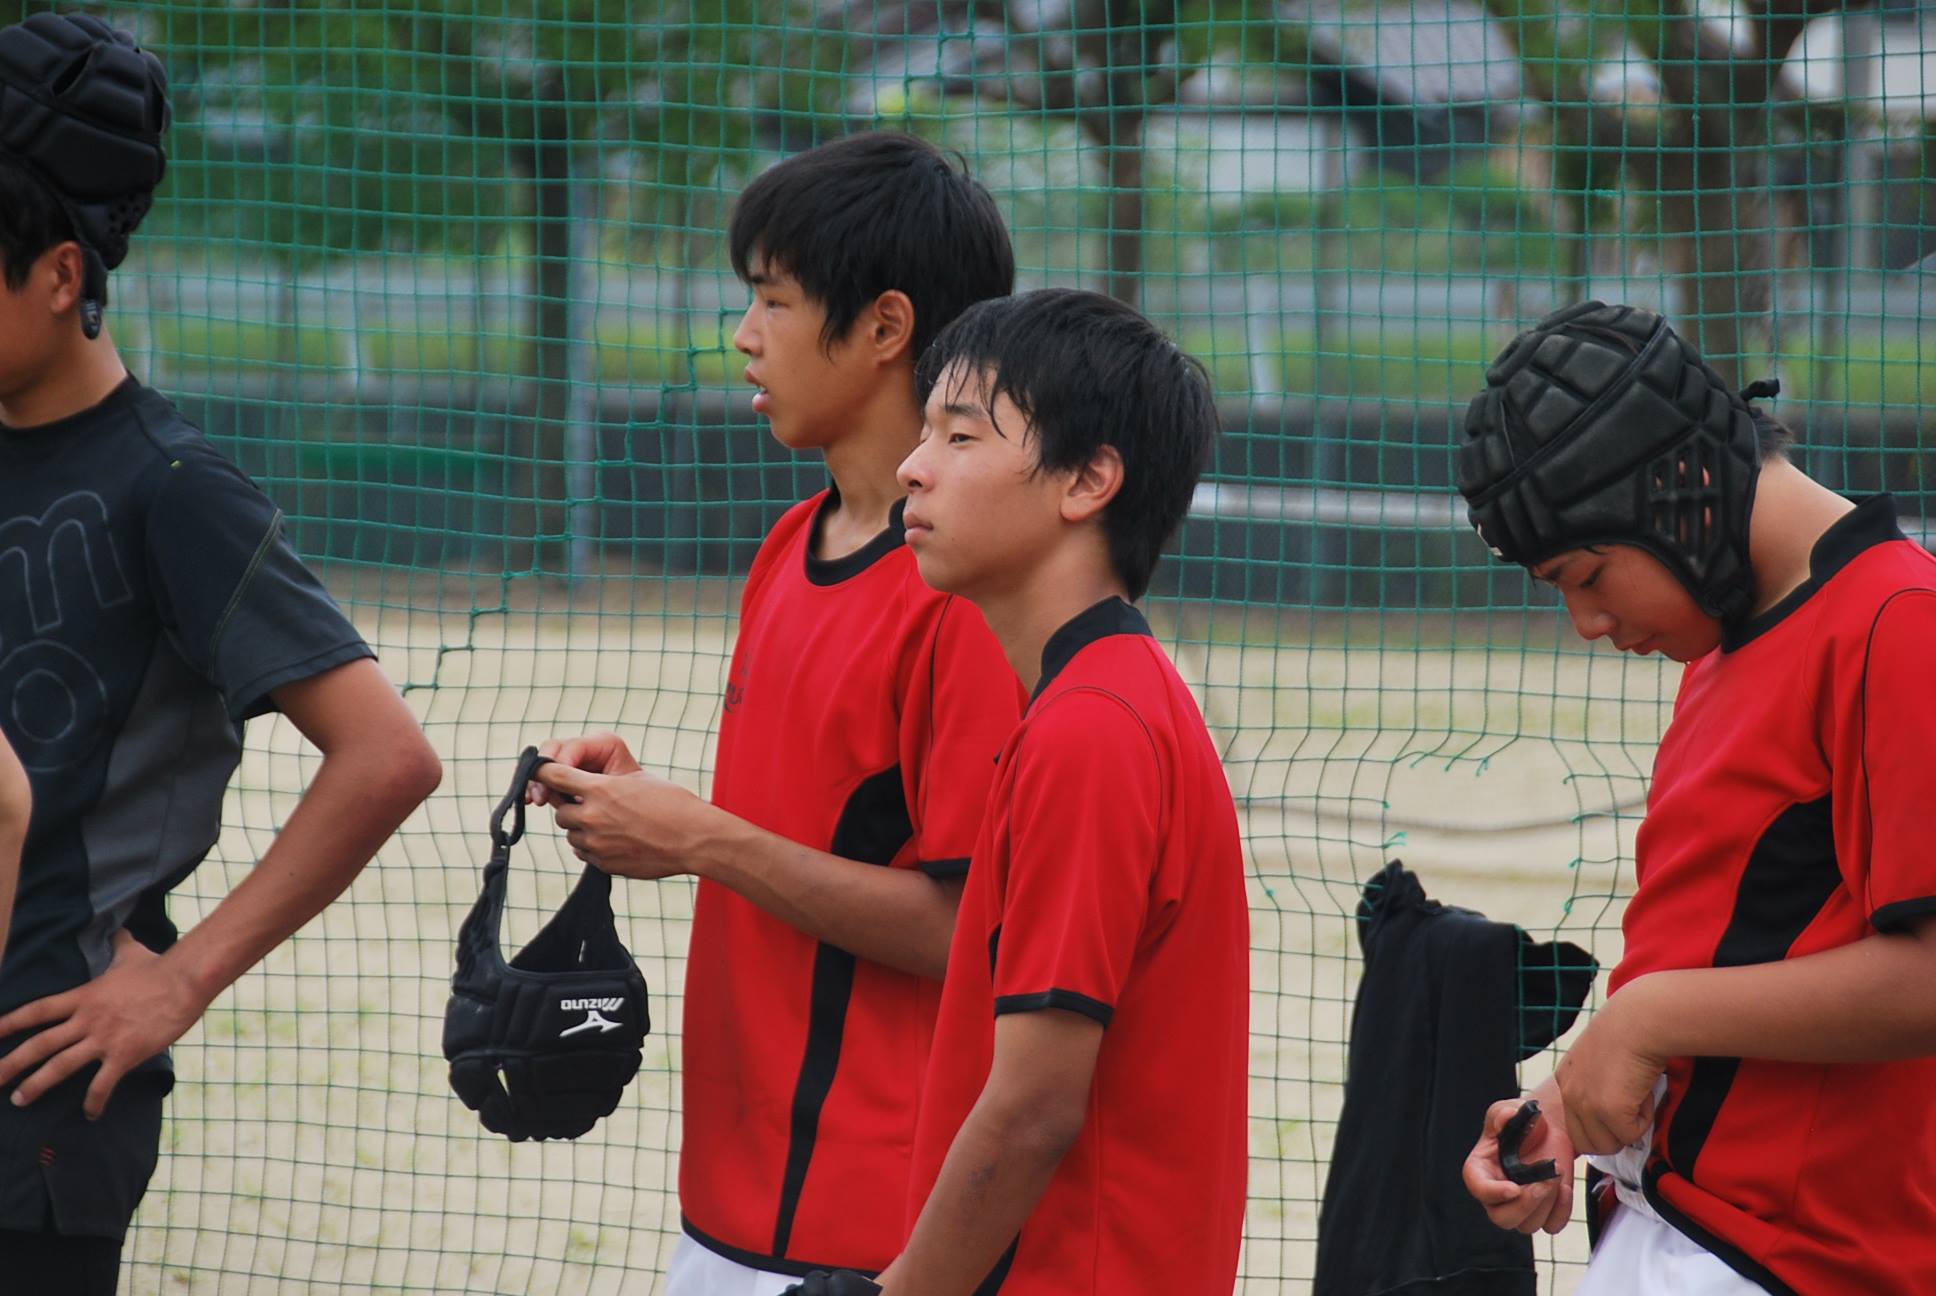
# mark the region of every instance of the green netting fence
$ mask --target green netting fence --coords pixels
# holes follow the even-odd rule
[[[1082,284],[1133,299],[1211,366],[1228,431],[1150,606],[1222,747],[1247,838],[1254,947],[1252,1165],[1242,1290],[1306,1290],[1358,970],[1352,913],[1362,881],[1399,855],[1436,896],[1587,945],[1611,965],[1652,754],[1675,684],[1660,664],[1581,646],[1556,608],[1472,541],[1450,488],[1452,434],[1486,357],[1545,310],[1589,295],[1659,306],[1739,380],[1777,373],[1803,465],[1838,489],[1897,491],[1914,528],[1927,505],[1922,404],[1936,389],[1923,255],[1936,247],[1921,9],[1746,0],[1732,7],[1525,0],[365,0],[344,4],[148,0],[96,7],[167,59],[177,112],[166,188],[115,285],[110,325],[136,373],[176,398],[288,511],[295,538],[372,641],[446,760],[446,783],[339,904],[234,988],[181,1046],[162,1164],[126,1251],[132,1292],[650,1292],[676,1238],[678,1016],[691,885],[626,885],[617,900],[663,1024],[620,1114],[574,1145],[513,1147],[485,1134],[447,1093],[437,1044],[456,924],[474,893],[486,812],[523,743],[600,727],[621,730],[661,773],[706,788],[739,581],[767,525],[824,478],[774,445],[751,413],[728,338],[746,297],[726,264],[722,227],[737,188],[783,154],[858,128],[906,128],[960,150],[1011,222],[1024,286]],[[254,722],[217,853],[177,895],[177,919],[192,922],[256,860],[318,761],[285,723]],[[573,875],[562,842],[541,825],[515,887],[511,939],[528,937]],[[1578,1228],[1542,1247],[1544,1284],[1570,1291],[1585,1250]],[[0,3],[5,22],[46,5]]]

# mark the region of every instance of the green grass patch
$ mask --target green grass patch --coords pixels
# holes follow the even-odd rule
[[[458,375],[498,375],[525,372],[530,368],[529,341],[519,336],[496,333],[481,334],[449,331],[366,330],[357,339],[361,363],[368,369],[383,372],[439,376]]]
[[[1773,360],[1771,371],[1782,380],[1783,396],[1868,407],[1919,407],[1936,401],[1936,340],[1860,337],[1849,339],[1840,356],[1790,355]]]
[[[643,385],[673,388],[731,386],[738,382],[738,357],[722,335],[686,337],[673,331],[633,325],[601,327],[591,341],[592,373],[597,382],[608,385]],[[514,377],[531,371],[534,345],[530,337],[445,331],[369,330],[358,339],[361,363],[371,371],[400,374]]]
[[[1413,332],[1408,330],[1356,328],[1321,334],[1314,330],[1285,335],[1280,350],[1281,379],[1286,392],[1298,396],[1352,397],[1380,401],[1406,401],[1449,405],[1464,404],[1483,384],[1484,369],[1494,350],[1478,332]]]
[[[348,362],[348,337],[339,331],[303,326],[260,324],[192,317],[164,318],[154,321],[153,347],[172,364],[198,369],[234,369],[280,364],[313,370],[335,370]]]
[[[689,338],[676,331],[634,325],[600,329],[594,339],[594,371],[601,382],[670,387],[717,387],[738,385],[744,361],[722,331],[707,337],[696,332]]]
[[[315,441],[301,443],[297,450],[298,474],[306,479],[342,482],[370,482],[388,485],[422,485],[440,488],[475,488],[485,474],[502,468],[502,454],[483,450],[370,441]]]
[[[1247,335],[1241,320],[1193,323],[1178,335],[1179,346],[1205,364],[1221,397],[1239,397],[1272,382],[1289,397],[1462,406],[1479,387],[1499,340],[1479,329],[1382,327],[1359,320],[1336,329],[1295,331],[1261,342]],[[371,329],[354,336],[348,331],[191,318],[156,319],[151,343],[166,368],[202,372],[286,365],[305,371],[342,372],[355,359],[367,373],[445,378],[516,378],[532,369],[532,339],[508,334],[436,330]],[[1936,404],[1936,338],[1851,337],[1837,355],[1793,352],[1742,367],[1750,377],[1770,372],[1782,380],[1784,397],[1875,409],[1911,409]],[[592,342],[592,377],[597,384],[667,389],[738,388],[742,361],[724,332],[694,333],[639,324],[602,327]],[[369,455],[370,449],[330,447],[329,455]],[[459,452],[421,450],[422,455],[463,455]]]

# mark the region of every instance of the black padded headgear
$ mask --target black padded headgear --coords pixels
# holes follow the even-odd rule
[[[48,186],[67,214],[87,260],[81,320],[89,338],[97,337],[107,297],[107,274],[125,259],[131,235],[150,208],[167,163],[161,139],[171,120],[166,78],[161,62],[127,36],[90,15],[41,13],[0,31],[0,151],[25,166]]]
[[[557,914],[507,965],[498,946],[511,848],[524,834],[524,792],[535,770],[548,760],[529,747],[521,756],[511,789],[496,808],[491,821],[492,852],[479,897],[461,927],[442,1040],[453,1089],[489,1130],[516,1140],[578,1137],[615,1109],[625,1088],[639,1068],[649,1021],[646,982],[617,933],[610,901],[610,875],[589,865]],[[511,830],[503,826],[507,813],[514,817]]]
[[[1469,405],[1457,467],[1458,484],[1477,532],[1497,556],[1530,567],[1560,552],[1596,544],[1627,544],[1641,547],[1663,562],[1708,614],[1727,622],[1746,614],[1753,601],[1748,526],[1761,460],[1750,406],[1656,312],[1589,301],[1551,314],[1506,347],[1487,372],[1487,386]]]

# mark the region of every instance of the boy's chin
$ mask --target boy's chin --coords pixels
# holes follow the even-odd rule
[[[777,418],[770,414],[760,415],[764,419],[769,434],[786,449],[798,452],[805,452],[825,449],[827,439],[819,434],[819,429],[811,425],[783,415]]]
[[[822,448],[799,429],[783,421],[773,421],[769,416],[767,420],[767,431],[784,448],[798,453]]]
[[[937,591],[948,594],[958,594],[963,593],[951,579],[946,564],[936,555],[923,553],[922,548],[911,546],[914,550],[918,570],[924,582]]]

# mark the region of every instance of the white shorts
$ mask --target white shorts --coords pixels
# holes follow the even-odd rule
[[[1651,1213],[1622,1204],[1615,1209],[1592,1254],[1586,1275],[1575,1296],[1766,1296],[1764,1289],[1735,1272],[1724,1261]]]
[[[697,1243],[688,1235],[681,1233],[666,1274],[665,1296],[778,1296],[802,1280],[797,1277],[763,1271],[736,1263]]]
[[[1641,1187],[1652,1137],[1651,1127],[1634,1143],[1612,1155],[1589,1157],[1591,1164],[1612,1179],[1618,1201],[1591,1257],[1586,1277],[1574,1296],[1763,1296],[1764,1289],[1735,1272],[1724,1261],[1663,1220],[1647,1200]],[[1667,1085],[1664,1075],[1655,1084],[1651,1094],[1656,1107],[1662,1102]]]

